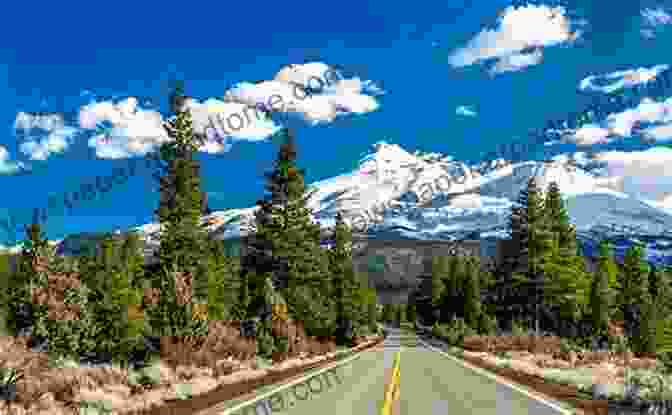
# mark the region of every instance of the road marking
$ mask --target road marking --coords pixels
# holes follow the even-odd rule
[[[475,366],[467,362],[458,359],[453,356],[438,349],[427,343],[419,337],[417,340],[422,343],[427,347],[443,356],[448,358],[459,364],[495,381],[519,392],[530,398],[540,402],[560,412],[565,415],[573,415],[572,411],[563,408],[547,400],[506,381],[502,377]]]
[[[401,348],[395,355],[392,374],[390,382],[387,385],[385,389],[385,396],[381,410],[381,415],[391,415],[392,405],[393,402],[398,399],[399,395],[400,369],[400,360]]]
[[[327,371],[344,365],[356,359],[361,357],[363,352],[358,352],[357,354],[340,362],[337,362],[329,366],[310,374],[280,386],[278,388],[262,394],[250,400],[241,403],[231,408],[226,409],[221,412],[220,415],[230,415],[243,408],[256,403],[261,400],[265,399],[275,394],[312,378],[318,376]]]

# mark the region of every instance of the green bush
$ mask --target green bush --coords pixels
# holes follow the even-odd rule
[[[498,327],[496,318],[485,313],[481,313],[479,319],[479,326],[478,328],[479,334],[486,335],[495,335]]]
[[[280,353],[284,353],[288,352],[289,348],[289,339],[285,336],[279,336],[275,338],[275,350]]]
[[[456,318],[447,324],[435,323],[432,328],[432,334],[435,336],[443,339],[452,345],[461,346],[465,336],[472,336],[477,334],[475,330],[468,326],[463,318]]]
[[[515,336],[523,336],[527,334],[528,330],[528,329],[525,323],[520,321],[513,321],[512,324],[512,335]]]
[[[667,318],[661,319],[657,322],[656,337],[656,351],[659,353],[672,352],[672,318]]]
[[[446,336],[446,332],[444,327],[439,322],[435,322],[431,330],[433,336],[437,337],[442,338]]]
[[[575,350],[575,348],[570,341],[565,338],[561,338],[559,346],[560,350],[561,353],[565,354]]]
[[[258,326],[259,327],[256,339],[257,349],[257,356],[267,359],[271,359],[272,355],[276,350],[275,340],[271,333],[270,326],[267,322],[260,322]]]

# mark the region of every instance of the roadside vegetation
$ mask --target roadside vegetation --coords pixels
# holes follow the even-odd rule
[[[459,256],[434,258],[431,280],[431,296],[414,295],[420,324],[430,328],[431,333],[449,343],[460,356],[480,356],[499,366],[517,366],[518,370],[537,373],[545,378],[574,385],[589,393],[595,384],[605,384],[611,398],[626,398],[629,390],[636,391],[639,398],[648,399],[662,394],[671,398],[672,307],[671,269],[646,263],[642,246],[634,245],[627,250],[622,261],[617,262],[608,241],[601,242],[598,258],[588,261],[580,249],[574,228],[570,223],[558,185],[552,182],[543,192],[532,177],[512,209],[509,219],[509,236],[504,254],[497,266],[481,267],[478,258]]]
[[[109,234],[94,251],[75,257],[58,256],[50,245],[37,218],[25,229],[28,236],[18,257],[0,255],[1,325],[7,340],[0,347],[0,367],[20,372],[21,378],[11,378],[17,408],[27,409],[47,393],[72,410],[77,402],[85,376],[68,378],[60,372],[44,375],[51,368],[102,364],[119,368],[125,379],[107,374],[107,382],[120,382],[134,393],[150,390],[160,380],[145,372],[160,362],[176,370],[181,364],[210,371],[211,376],[226,376],[241,368],[260,369],[297,358],[330,354],[339,348],[354,347],[382,333],[376,293],[364,276],[353,271],[350,230],[339,216],[331,250],[320,247],[320,226],[312,222],[302,170],[297,167],[297,151],[291,131],[282,130],[282,142],[274,168],[267,174],[267,194],[258,202],[259,210],[242,256],[228,255],[222,242],[209,238],[202,214],[208,211],[201,187],[200,166],[195,156],[201,140],[193,133],[190,114],[184,107],[186,96],[179,87],[170,99],[175,116],[163,126],[174,141],[162,145],[159,152],[160,170],[157,175],[161,200],[155,214],[161,226],[161,237],[155,263],[146,262],[138,234]],[[176,372],[173,383],[196,376]]]

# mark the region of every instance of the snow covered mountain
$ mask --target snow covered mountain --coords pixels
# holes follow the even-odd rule
[[[652,190],[641,185],[642,164],[638,162],[640,176],[634,177],[631,169],[614,170],[615,162],[636,158],[634,153],[618,153],[624,156],[617,160],[613,154],[593,155],[578,153],[557,156],[551,160],[512,163],[502,159],[470,166],[439,154],[411,154],[397,145],[379,141],[372,153],[363,158],[355,171],[311,184],[316,192],[310,203],[315,213],[314,219],[327,230],[334,226],[336,213],[341,211],[354,230],[371,238],[437,240],[505,238],[507,216],[513,203],[531,176],[535,176],[539,185],[544,189],[552,180],[558,183],[565,199],[569,214],[587,253],[591,255],[598,241],[608,237],[615,245],[617,257],[635,240],[646,244],[649,261],[672,264],[672,200],[663,186]],[[249,231],[256,207],[215,212],[204,218],[213,237],[217,239],[237,239]],[[148,256],[158,245],[158,224],[148,224],[137,228],[146,240]],[[672,149],[654,149],[644,153],[650,157],[672,156]],[[73,238],[67,238],[59,244],[61,253],[69,253]]]

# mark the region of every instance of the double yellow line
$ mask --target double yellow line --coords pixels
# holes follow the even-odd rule
[[[381,415],[392,415],[392,404],[399,399],[400,393],[400,351],[398,351],[395,356],[393,369],[391,381],[387,384],[385,392],[385,399],[383,403],[381,411]]]

